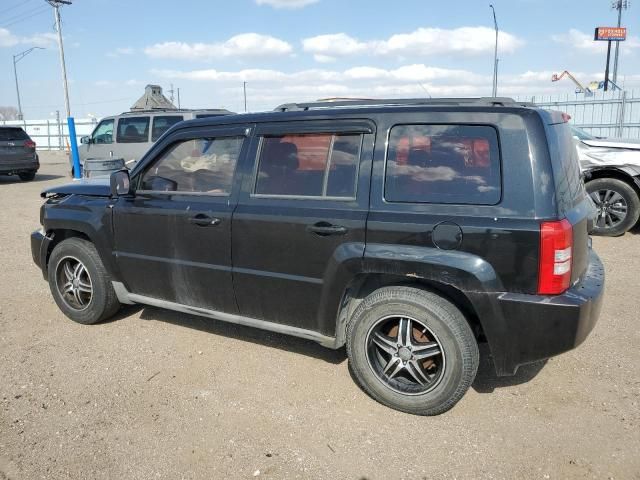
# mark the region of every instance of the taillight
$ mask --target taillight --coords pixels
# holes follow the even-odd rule
[[[552,295],[562,293],[569,288],[571,277],[573,236],[572,225],[566,218],[560,221],[542,222],[540,230],[540,253],[538,294],[545,295]]]
[[[29,148],[36,148],[36,144],[33,140],[29,139],[24,141],[24,147]]]

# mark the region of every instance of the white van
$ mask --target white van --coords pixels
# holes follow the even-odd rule
[[[88,159],[98,159],[123,158],[127,167],[132,168],[141,157],[162,134],[175,124],[184,120],[225,115],[234,113],[227,110],[221,109],[195,110],[177,109],[175,110],[154,110],[125,112],[120,115],[105,117],[99,122],[91,134],[80,139],[81,144],[78,148],[81,166]]]

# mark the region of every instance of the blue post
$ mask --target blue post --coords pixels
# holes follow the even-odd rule
[[[78,150],[76,138],[75,122],[73,117],[68,117],[67,120],[68,121],[69,139],[71,149],[74,177],[78,179],[81,178],[81,170]]]

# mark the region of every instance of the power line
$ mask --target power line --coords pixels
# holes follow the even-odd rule
[[[21,1],[17,4],[4,10],[0,11],[0,14],[3,14],[10,11],[14,10],[19,7],[21,7],[33,1],[34,0],[24,0],[26,1]]]
[[[4,28],[15,24],[29,19],[38,15],[40,15],[48,11],[47,6],[40,10],[37,9],[43,7],[39,7],[31,12],[34,12],[27,15],[25,11],[22,15],[26,15],[27,16],[12,17],[16,19],[0,25],[0,28]]]
[[[19,12],[20,13],[15,13],[6,18],[2,19],[3,23],[12,21],[18,18],[32,13],[42,8],[42,5],[39,5],[25,11]]]

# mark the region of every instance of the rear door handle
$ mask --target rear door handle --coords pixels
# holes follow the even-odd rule
[[[338,225],[334,225],[327,222],[319,222],[312,225],[307,226],[306,230],[310,233],[313,233],[320,236],[341,235],[347,234],[348,230],[346,227]]]
[[[221,223],[221,219],[202,214],[198,214],[188,219],[189,223],[196,225],[205,227],[210,226],[216,226]]]

